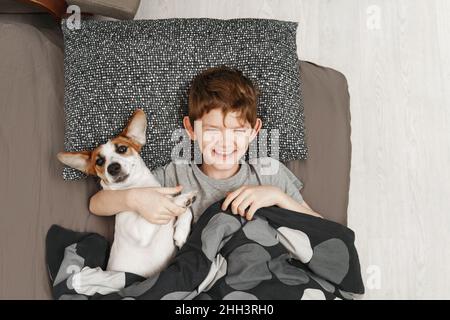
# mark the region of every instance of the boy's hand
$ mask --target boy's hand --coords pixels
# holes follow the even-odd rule
[[[268,207],[274,205],[279,205],[285,195],[281,189],[277,187],[267,185],[259,186],[245,185],[228,194],[222,205],[222,210],[226,210],[231,203],[231,210],[233,214],[238,214],[244,217],[248,220],[251,220],[256,210],[263,207]]]
[[[156,187],[129,189],[128,203],[129,207],[142,216],[151,223],[158,224],[167,224],[172,219],[182,214],[186,211],[186,208],[176,205],[170,198],[170,196],[175,195],[181,191],[182,186],[172,188]]]

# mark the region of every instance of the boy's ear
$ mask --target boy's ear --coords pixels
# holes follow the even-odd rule
[[[257,117],[255,126],[252,128],[252,132],[249,139],[249,142],[253,141],[256,137],[260,130],[262,126],[262,121],[259,117],[258,119]]]
[[[145,112],[141,109],[137,109],[133,114],[130,119],[126,127],[120,135],[121,135],[130,139],[142,146],[145,144],[146,140],[147,118]]]
[[[183,124],[185,129],[191,140],[196,140],[196,137],[194,129],[191,124],[190,121],[189,116],[184,116],[183,119]]]
[[[58,160],[64,164],[68,166],[76,169],[88,174],[89,172],[89,161],[91,153],[90,151],[84,151],[80,152],[59,152],[57,155]]]

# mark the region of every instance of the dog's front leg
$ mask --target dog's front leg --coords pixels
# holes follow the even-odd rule
[[[191,224],[193,217],[191,209],[189,208],[195,200],[197,192],[193,191],[188,193],[179,195],[174,200],[175,204],[187,208],[185,212],[178,217],[175,223],[174,228],[175,228],[174,237],[175,244],[179,249],[183,246],[189,236]]]
[[[174,235],[174,239],[175,245],[179,248],[181,248],[185,243],[186,242],[190,232],[192,217],[191,209],[188,208],[183,214],[178,217],[174,226],[175,230]]]

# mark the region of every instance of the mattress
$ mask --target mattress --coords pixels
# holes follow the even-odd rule
[[[63,44],[61,32],[51,18],[43,14],[29,15],[0,14],[0,134],[1,153],[0,158],[0,299],[50,299],[51,295],[45,261],[45,235],[51,224],[57,224],[73,230],[97,232],[112,240],[114,217],[98,217],[89,213],[88,206],[89,199],[99,188],[94,179],[66,182],[61,177],[62,165],[56,160],[56,153],[63,150],[64,132],[64,91]],[[350,130],[349,94],[345,77],[337,71],[307,62],[300,63],[303,84],[306,132],[306,139],[309,150],[309,159],[305,161],[292,161],[286,164],[304,183],[303,196],[310,206],[328,219],[344,224],[347,222],[347,213],[351,151]]]

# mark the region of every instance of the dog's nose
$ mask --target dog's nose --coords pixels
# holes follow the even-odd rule
[[[107,169],[108,173],[112,176],[115,176],[120,173],[121,167],[119,163],[111,163],[108,167]]]

